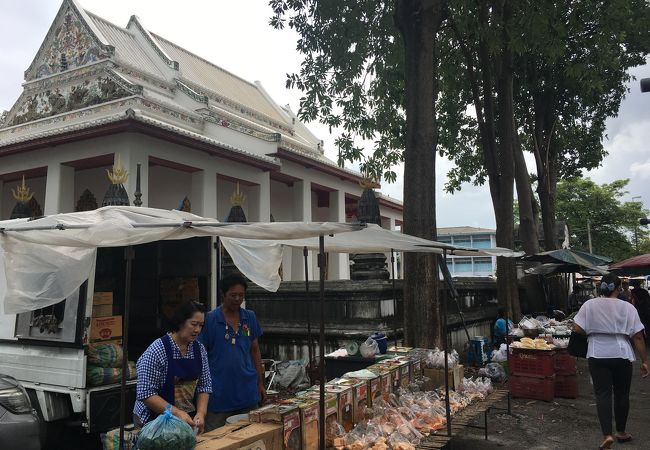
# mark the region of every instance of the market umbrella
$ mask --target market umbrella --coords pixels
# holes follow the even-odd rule
[[[544,264],[558,264],[558,271],[560,271],[559,267],[561,266],[564,273],[575,272],[581,272],[585,270],[594,271],[601,273],[606,273],[605,269],[598,266],[605,266],[613,260],[608,257],[593,254],[573,249],[559,249],[539,253],[532,255],[524,256],[522,259],[526,261],[537,262]]]
[[[643,275],[650,274],[650,254],[643,254],[616,263],[609,266],[609,269],[624,275]]]

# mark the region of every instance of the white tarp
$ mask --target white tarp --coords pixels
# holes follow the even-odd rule
[[[383,229],[376,225],[361,226],[342,223],[281,222],[271,223],[225,224],[177,210],[170,211],[138,207],[105,207],[92,211],[54,215],[35,220],[20,219],[0,222],[0,313],[13,314],[45,307],[57,303],[71,295],[90,275],[94,266],[98,247],[112,247],[142,244],[160,240],[174,240],[205,236],[218,236],[240,271],[256,284],[270,291],[276,291],[280,283],[278,272],[282,259],[283,247],[318,249],[318,236],[325,235],[325,250],[329,252],[361,253],[398,251],[442,253],[441,248],[447,248],[450,254],[464,256],[519,256],[508,249],[464,249]]]
[[[260,244],[251,239],[269,240],[312,237],[324,234],[337,234],[360,229],[356,225],[337,223],[302,223],[292,222],[276,223],[220,224],[214,219],[207,219],[189,213],[137,207],[106,207],[92,211],[54,215],[31,221],[24,219],[0,221],[0,313],[11,314],[29,311],[57,303],[71,295],[90,275],[95,262],[97,247],[111,247],[142,244],[160,240],[173,240],[204,236],[215,236],[247,239],[236,246],[225,244],[237,267],[255,283],[269,290],[277,290],[280,282],[278,271],[282,258],[282,248],[276,245]]]
[[[523,252],[515,252],[509,249],[499,248],[476,249],[464,247],[458,247],[448,244],[424,239],[404,234],[398,231],[391,231],[374,224],[369,224],[364,228],[353,233],[336,234],[332,236],[324,236],[324,246],[326,252],[348,253],[384,253],[393,250],[397,252],[425,252],[443,254],[443,249],[447,249],[449,255],[464,256],[493,256],[514,257],[523,255]],[[319,250],[319,238],[314,238],[297,238],[289,240],[282,240],[266,241],[266,245],[280,245],[298,248],[306,247],[310,250]],[[247,240],[237,239],[223,239],[223,242],[240,245],[246,244]],[[265,241],[257,241],[260,245]]]

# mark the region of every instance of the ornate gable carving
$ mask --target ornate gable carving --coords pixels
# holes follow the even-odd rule
[[[112,56],[113,47],[102,43],[91,29],[72,1],[64,1],[62,6],[41,47],[32,63],[25,73],[25,80],[29,81],[47,76],[85,65]]]
[[[58,114],[84,108],[140,93],[142,92],[142,87],[135,85],[131,85],[122,77],[109,70],[104,72],[101,76],[58,87],[47,88],[34,93],[23,93],[12,110],[13,116],[8,120],[7,127],[33,121]]]

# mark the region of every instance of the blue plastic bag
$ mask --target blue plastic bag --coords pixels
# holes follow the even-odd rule
[[[193,429],[186,423],[171,414],[172,406],[168,405],[163,414],[159,415],[156,419],[146,424],[142,429],[138,437],[136,448],[138,450],[193,450],[196,444],[196,440]]]

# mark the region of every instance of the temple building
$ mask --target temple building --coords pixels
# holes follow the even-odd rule
[[[258,82],[251,83],[147,30],[135,15],[123,29],[83,9],[76,0],[65,0],[24,77],[23,92],[9,111],[0,112],[0,220],[9,219],[19,199],[23,209],[48,215],[113,204],[126,194],[130,204],[166,209],[183,208],[199,215],[225,220],[232,206],[230,199],[235,192],[247,200],[240,205],[248,221],[356,221],[356,206],[364,189],[360,173],[339,167],[324,155],[323,142],[311,133],[290,108],[279,106]],[[400,226],[402,218],[402,203],[376,192],[382,226],[392,229]],[[329,255],[328,279],[349,279],[348,255]],[[301,252],[285,256],[283,278],[288,281],[304,278]],[[30,189],[30,200],[16,195],[17,188]],[[121,175],[117,183],[108,179],[107,172],[117,170]]]

